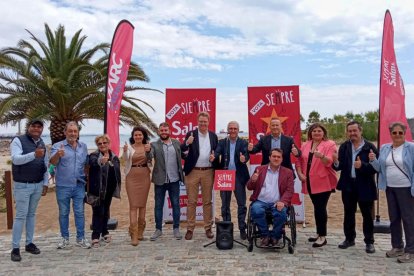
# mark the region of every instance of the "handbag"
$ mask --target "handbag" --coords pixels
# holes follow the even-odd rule
[[[99,206],[100,204],[100,197],[92,194],[89,191],[89,176],[86,183],[87,189],[85,193],[84,202],[87,204],[92,206],[93,207]]]

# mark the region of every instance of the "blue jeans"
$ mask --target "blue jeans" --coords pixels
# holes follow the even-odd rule
[[[180,187],[179,181],[176,182],[166,183],[162,185],[154,185],[154,196],[155,204],[154,211],[155,215],[156,229],[162,230],[162,225],[163,209],[166,190],[170,198],[171,203],[173,212],[173,228],[179,228],[180,216],[180,207],[179,203]]]
[[[28,183],[14,182],[13,189],[13,195],[15,203],[16,215],[13,223],[12,238],[12,248],[19,248],[24,224],[26,231],[26,245],[27,245],[33,242],[33,238],[35,225],[35,220],[36,210],[42,193],[43,187],[43,182],[37,183]]]
[[[77,240],[84,239],[85,218],[84,213],[84,208],[85,184],[77,184],[76,186],[70,187],[60,186],[56,186],[56,196],[59,209],[59,221],[61,236],[64,238],[69,239],[69,224],[70,202],[72,198],[76,230],[77,234],[76,236]]]
[[[287,208],[285,207],[280,211],[277,210],[274,203],[267,203],[257,200],[251,205],[251,215],[252,219],[256,224],[260,231],[262,237],[271,237],[279,240],[282,236],[282,229],[287,219]],[[269,231],[266,219],[266,211],[272,213],[273,217],[273,228],[271,234]]]

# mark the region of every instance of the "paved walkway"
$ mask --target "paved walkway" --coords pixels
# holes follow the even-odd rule
[[[145,232],[146,240],[142,241],[137,248],[129,245],[129,238],[125,231],[113,231],[113,242],[105,247],[87,250],[76,247],[64,250],[56,250],[58,235],[45,234],[36,236],[35,242],[42,251],[41,255],[32,255],[22,251],[22,261],[18,263],[10,262],[10,235],[0,236],[0,275],[155,275],[306,275],[414,275],[414,264],[398,264],[395,259],[385,258],[385,251],[389,249],[389,235],[376,234],[376,254],[366,255],[360,232],[356,246],[345,250],[338,249],[336,245],[342,241],[342,233],[337,231],[329,234],[328,239],[328,245],[322,248],[312,248],[307,239],[313,229],[298,229],[298,242],[294,255],[288,254],[287,249],[277,251],[254,248],[250,254],[244,247],[235,243],[233,250],[218,250],[214,244],[208,247],[203,247],[208,241],[201,227],[197,228],[192,241],[178,241],[173,239],[171,230],[167,227],[163,236],[155,242],[148,241],[153,229],[149,229]]]

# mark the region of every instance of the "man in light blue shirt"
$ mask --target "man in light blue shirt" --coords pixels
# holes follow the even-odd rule
[[[56,196],[59,209],[59,221],[61,236],[62,238],[57,247],[59,249],[63,249],[70,246],[69,239],[69,224],[70,202],[72,198],[76,230],[76,245],[86,249],[90,249],[91,245],[85,237],[85,229],[84,202],[86,178],[85,172],[88,154],[87,147],[85,143],[78,141],[79,133],[79,129],[77,123],[72,121],[67,124],[64,130],[66,139],[60,142],[56,143],[52,146],[50,163],[56,166]]]
[[[13,223],[11,260],[16,262],[21,261],[20,250],[20,243],[24,224],[26,229],[26,236],[25,251],[34,254],[40,254],[40,251],[33,242],[33,238],[35,225],[35,217],[38,203],[42,195],[46,195],[48,187],[48,178],[47,167],[48,157],[44,142],[41,138],[43,127],[43,121],[34,119],[29,122],[26,134],[14,138],[11,143],[12,175],[13,173],[13,193],[16,211],[16,215]]]

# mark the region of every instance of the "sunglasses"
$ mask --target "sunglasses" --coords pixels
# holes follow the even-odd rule
[[[98,146],[105,145],[109,143],[107,142],[101,142],[97,143]]]
[[[404,135],[404,132],[402,131],[394,131],[393,130],[392,135]]]

